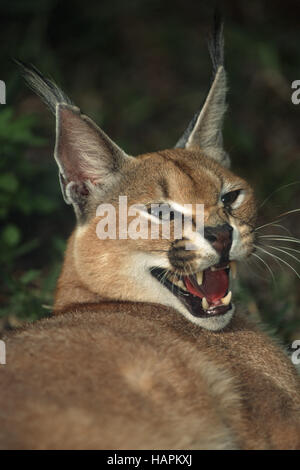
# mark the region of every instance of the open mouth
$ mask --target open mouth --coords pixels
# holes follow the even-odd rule
[[[223,315],[232,309],[231,299],[233,293],[229,290],[230,272],[233,279],[236,275],[236,262],[232,261],[231,262],[218,264],[207,269],[190,275],[181,275],[175,274],[170,271],[159,268],[155,268],[151,270],[152,275],[175,295],[187,307],[191,314],[197,317],[203,317],[207,318],[215,316]]]

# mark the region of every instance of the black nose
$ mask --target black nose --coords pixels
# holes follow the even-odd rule
[[[224,261],[228,260],[229,252],[231,247],[232,241],[232,233],[233,229],[230,225],[226,223],[227,224],[220,225],[213,227],[208,226],[204,228],[204,236],[211,244],[217,252],[221,257],[220,261]]]

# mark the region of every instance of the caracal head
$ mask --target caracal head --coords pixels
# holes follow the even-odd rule
[[[127,155],[90,119],[81,113],[59,89],[36,70],[22,64],[26,80],[56,114],[56,135],[55,158],[58,164],[61,187],[66,202],[73,205],[77,219],[73,248],[74,268],[82,284],[90,291],[106,299],[159,303],[173,308],[192,322],[211,330],[220,330],[228,324],[234,312],[230,283],[236,272],[236,262],[249,257],[253,251],[256,210],[253,192],[248,184],[229,170],[229,158],[222,145],[222,124],[225,111],[226,76],[223,64],[222,32],[219,28],[211,48],[214,67],[214,78],[203,108],[195,116],[185,132],[174,148],[135,157]]]

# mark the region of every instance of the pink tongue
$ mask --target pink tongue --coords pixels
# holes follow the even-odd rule
[[[206,296],[206,299],[212,303],[217,301],[225,296],[228,289],[229,283],[228,276],[225,270],[212,271],[209,269],[203,272],[203,282],[201,286],[198,285],[195,280],[192,283],[189,277],[185,277],[185,281],[186,287],[190,293],[197,296],[202,298]]]

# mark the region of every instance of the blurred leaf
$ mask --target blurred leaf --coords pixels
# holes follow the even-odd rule
[[[3,229],[2,234],[2,239],[4,243],[10,246],[14,246],[18,244],[19,243],[21,238],[21,234],[19,229],[16,225],[10,224]]]
[[[32,146],[39,146],[45,144],[45,139],[35,136],[32,131],[34,124],[36,124],[36,117],[32,115],[22,116],[17,118],[13,118],[13,110],[9,107],[5,107],[0,113],[0,142],[1,140],[6,151],[8,142],[10,145],[29,144]]]
[[[31,269],[21,276],[20,281],[24,284],[28,284],[36,279],[40,275],[40,271],[38,270]]]
[[[18,186],[18,181],[15,176],[11,173],[5,173],[1,175],[0,176],[0,190],[2,190],[13,193],[14,192],[17,190]]]
[[[259,43],[257,48],[258,50],[258,54],[262,64],[265,68],[268,68],[279,71],[280,69],[280,64],[279,60],[278,53],[275,46],[271,43]]]

